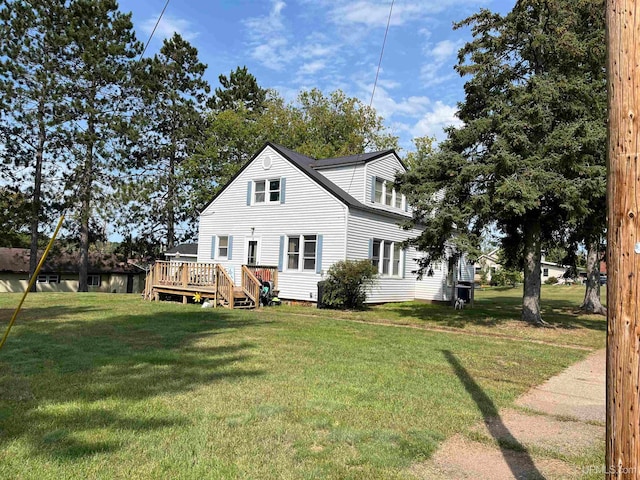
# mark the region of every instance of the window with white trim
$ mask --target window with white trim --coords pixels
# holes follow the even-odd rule
[[[393,244],[393,249],[392,276],[400,276],[400,261],[402,253],[401,245],[398,241]]]
[[[317,239],[316,235],[303,235],[304,242],[303,253],[303,270],[308,271],[315,271],[316,267],[316,253]]]
[[[279,203],[281,194],[281,183],[280,178],[274,179],[258,180],[254,182],[254,204],[267,203]]]
[[[228,236],[218,236],[218,245],[217,250],[218,258],[227,258],[228,256],[229,238]]]
[[[287,270],[294,270],[316,272],[317,250],[317,235],[301,235],[299,236],[288,236],[287,241]]]
[[[101,277],[102,276],[93,274],[94,275],[88,275],[87,278],[87,285],[90,286],[100,286],[101,284]]]
[[[396,242],[377,239],[373,239],[371,246],[371,263],[377,268],[379,276],[388,277],[394,277],[399,278],[403,276],[402,265],[403,256],[405,253],[402,247],[402,242]]]
[[[394,182],[392,181],[381,178],[375,177],[374,198],[374,202],[384,205],[402,209],[406,201],[405,196],[393,188]]]
[[[549,275],[549,270],[548,268],[544,268],[543,271],[543,275],[544,277],[548,277]]]

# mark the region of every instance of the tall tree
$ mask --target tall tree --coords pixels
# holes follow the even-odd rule
[[[326,96],[317,88],[299,93],[296,102],[288,106],[281,115],[273,115],[274,120],[272,134],[278,137],[283,145],[315,158],[327,158],[380,150],[397,147],[397,138],[387,131],[382,119],[373,108],[366,105],[356,98],[347,96],[343,91],[337,90]],[[282,125],[282,118],[287,122]]]
[[[231,102],[235,109],[214,112],[210,115],[206,138],[202,148],[189,162],[193,171],[195,165],[208,181],[201,182],[194,195],[199,202],[197,208],[203,208],[217,188],[225,184],[258,149],[267,141],[275,142],[309,156],[317,158],[327,158],[397,147],[397,138],[388,132],[381,118],[374,109],[362,104],[358,99],[347,97],[342,91],[336,91],[326,96],[320,91],[316,89],[309,91],[302,91],[295,102],[287,103],[274,92],[269,92],[262,111],[249,110],[243,102]]]
[[[582,195],[583,188],[603,175],[590,152],[583,153],[579,146],[592,144],[599,134],[590,128],[602,121],[590,114],[594,102],[602,98],[603,84],[593,76],[594,70],[604,59],[583,40],[588,27],[602,31],[603,0],[551,0],[544,2],[520,0],[509,14],[503,16],[484,10],[460,23],[458,27],[471,26],[474,38],[459,51],[458,73],[472,77],[465,83],[465,101],[460,104],[459,117],[465,124],[458,129],[449,128],[447,139],[424,165],[399,179],[416,210],[414,220],[426,224],[425,233],[413,242],[428,253],[425,263],[443,256],[448,244],[458,249],[477,247],[482,229],[493,222],[504,233],[501,242],[509,266],[524,267],[524,280],[522,319],[533,324],[543,324],[540,309],[540,260],[543,245],[553,244],[558,232],[572,219],[581,218],[591,213],[589,200]]]
[[[237,66],[236,70],[230,72],[229,76],[222,74],[218,77],[221,87],[216,88],[210,102],[211,108],[216,112],[245,109],[249,112],[257,114],[261,113],[264,109],[268,91],[260,87],[255,77],[248,70],[246,66],[241,67]]]
[[[201,142],[206,125],[203,109],[210,89],[203,77],[207,66],[199,61],[197,49],[192,46],[177,33],[171,39],[165,40],[159,54],[143,62],[137,74],[143,97],[143,108],[139,117],[141,133],[128,166],[133,168],[133,181],[124,185],[123,192],[130,208],[124,220],[134,225],[140,238],[160,242],[171,249],[177,240],[177,224],[194,217],[190,209],[191,183],[200,181],[199,166],[195,164],[193,175],[186,174],[183,162],[195,153]]]
[[[130,15],[120,12],[116,0],[73,0],[69,7],[69,25],[67,30],[69,38],[69,54],[65,75],[74,88],[70,94],[68,113],[73,122],[71,129],[75,156],[69,181],[69,187],[78,212],[80,241],[79,291],[84,292],[88,290],[87,279],[90,220],[102,194],[112,184],[111,176],[118,158],[114,140],[123,132],[127,114],[131,109],[131,71],[134,59],[140,53],[142,46],[136,40]]]
[[[33,182],[29,189],[30,195],[30,210],[26,212],[30,231],[30,276],[34,273],[37,265],[39,229],[43,214],[43,177],[47,176],[46,161],[51,161],[55,153],[60,153],[60,141],[59,130],[64,121],[62,112],[65,101],[65,89],[67,85],[61,75],[63,55],[66,44],[65,29],[67,24],[65,0],[34,0],[30,2],[6,1],[0,7],[0,90],[0,104],[5,146],[3,150],[7,161],[22,168],[27,167],[33,174]],[[48,182],[50,187],[55,182]]]

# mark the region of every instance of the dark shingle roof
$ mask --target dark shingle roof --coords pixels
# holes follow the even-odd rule
[[[211,203],[228,188],[228,187],[255,159],[266,147],[271,147],[318,184],[349,207],[397,219],[406,220],[409,216],[365,205],[349,194],[316,170],[326,167],[350,164],[356,163],[356,158],[360,157],[359,162],[365,163],[392,153],[397,156],[394,150],[388,150],[336,158],[319,160],[309,157],[277,144],[268,141],[224,186],[213,198],[210,203]]]
[[[174,247],[166,251],[165,254],[173,255],[178,254],[184,255],[197,256],[198,243],[184,243],[186,244],[181,244]]]
[[[365,163],[372,161],[394,152],[393,148],[384,151],[365,153],[341,157],[316,160],[312,166],[314,169],[318,169],[343,165],[347,165]]]
[[[318,162],[314,159],[303,155],[280,145],[272,143],[267,144],[290,161],[296,166],[337,198],[350,207],[353,208],[400,219],[407,219],[405,215],[368,206],[362,203],[346,192],[313,168]],[[379,158],[395,151],[391,150],[382,152],[376,152],[369,154],[362,154],[369,156],[369,161],[375,158]],[[354,158],[358,156],[340,157],[343,158]],[[327,160],[339,160],[339,158]],[[354,163],[352,161],[343,163]]]
[[[88,274],[113,273],[140,273],[140,268],[126,262],[120,261],[115,255],[105,254],[101,254],[97,252],[89,252],[89,265]],[[11,248],[0,248],[0,272],[13,273],[29,273],[29,265],[30,253],[29,249]],[[41,270],[42,273],[60,273],[77,274],[79,271],[79,252],[64,252],[53,253],[52,251],[48,256]],[[39,251],[38,255],[41,256],[43,252]]]

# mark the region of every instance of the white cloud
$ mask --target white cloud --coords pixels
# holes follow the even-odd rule
[[[429,61],[421,67],[421,79],[425,84],[425,86],[431,86],[445,82],[456,76],[453,67],[456,63],[456,56],[459,49],[464,45],[465,41],[460,39],[455,41],[447,40],[440,41],[433,46],[426,49],[426,53]]]
[[[441,140],[445,138],[444,128],[451,125],[455,127],[461,127],[462,123],[456,116],[457,108],[454,106],[447,105],[438,100],[428,112],[423,115],[421,119],[417,122],[411,130],[412,137],[431,136],[435,136],[437,140]]]
[[[324,34],[318,33],[313,33],[299,42],[292,42],[292,38],[285,23],[284,10],[286,6],[285,2],[278,0],[273,0],[268,14],[264,16],[248,18],[243,24],[247,27],[250,47],[250,56],[264,66],[273,70],[281,70],[298,60],[307,61],[298,69],[298,75],[310,75],[325,68],[328,64],[327,59],[336,56],[340,46],[328,40]]]
[[[334,23],[344,25],[355,24],[364,25],[368,27],[385,27],[389,18],[390,4],[389,0],[360,0],[355,2],[347,0],[320,0],[321,4],[329,10],[329,17]],[[468,0],[406,1],[394,3],[390,22],[391,26],[399,26],[414,21],[422,21],[426,16],[439,13],[451,7],[459,8],[487,3],[487,0]],[[318,0],[313,0],[316,5]],[[307,0],[306,3],[312,3]]]
[[[288,62],[291,57],[288,47],[288,42],[282,16],[282,11],[286,7],[286,3],[280,0],[273,0],[270,10],[267,16],[254,17],[246,19],[244,23],[247,28],[250,41],[252,47],[250,55],[259,62],[268,68],[275,70],[281,70]]]
[[[160,21],[154,34],[154,38],[163,39],[172,37],[174,33],[179,33],[186,41],[191,41],[199,35],[199,32],[195,31],[191,28],[192,23],[187,20],[175,17],[165,14]],[[157,21],[159,14],[149,18],[143,22],[140,27],[147,35],[150,35]]]
[[[298,75],[311,75],[316,73],[324,69],[326,65],[323,60],[316,60],[311,62],[303,64],[298,70]]]

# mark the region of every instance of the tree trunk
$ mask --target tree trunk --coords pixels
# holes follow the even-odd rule
[[[522,320],[535,325],[546,325],[541,316],[540,305],[541,277],[541,245],[540,241],[541,231],[539,215],[531,215],[525,220],[524,231],[524,276],[523,297]]]
[[[167,191],[167,202],[166,206],[167,210],[167,249],[173,248],[175,243],[175,215],[174,211],[175,199],[175,149],[172,150],[169,160],[169,171]]]
[[[637,312],[640,301],[640,230],[638,196],[640,189],[640,170],[639,157],[640,131],[638,124],[640,109],[639,73],[637,67],[640,63],[640,3],[632,0],[607,0],[607,56],[609,120],[607,196],[608,217],[607,236],[607,308],[608,312],[607,361],[606,466],[609,478],[640,479],[640,334],[640,317]]]
[[[89,243],[89,223],[91,215],[91,193],[93,181],[93,155],[95,128],[93,118],[90,116],[87,123],[88,128],[86,133],[88,140],[86,146],[85,159],[81,177],[80,194],[81,209],[80,214],[80,256],[78,292],[88,292],[88,267],[89,263],[88,259]]]
[[[46,138],[46,127],[44,119],[45,113],[45,108],[44,103],[41,99],[38,106],[38,142],[35,155],[34,189],[32,197],[30,232],[30,252],[29,275],[30,279],[35,273],[38,262],[38,247],[39,225],[41,204],[42,167],[44,150]],[[37,284],[34,282],[31,288],[32,293],[37,291]]]
[[[606,315],[607,311],[602,305],[600,299],[600,242],[597,240],[592,240],[588,243],[587,256],[587,279],[584,300],[580,308],[587,313]]]

